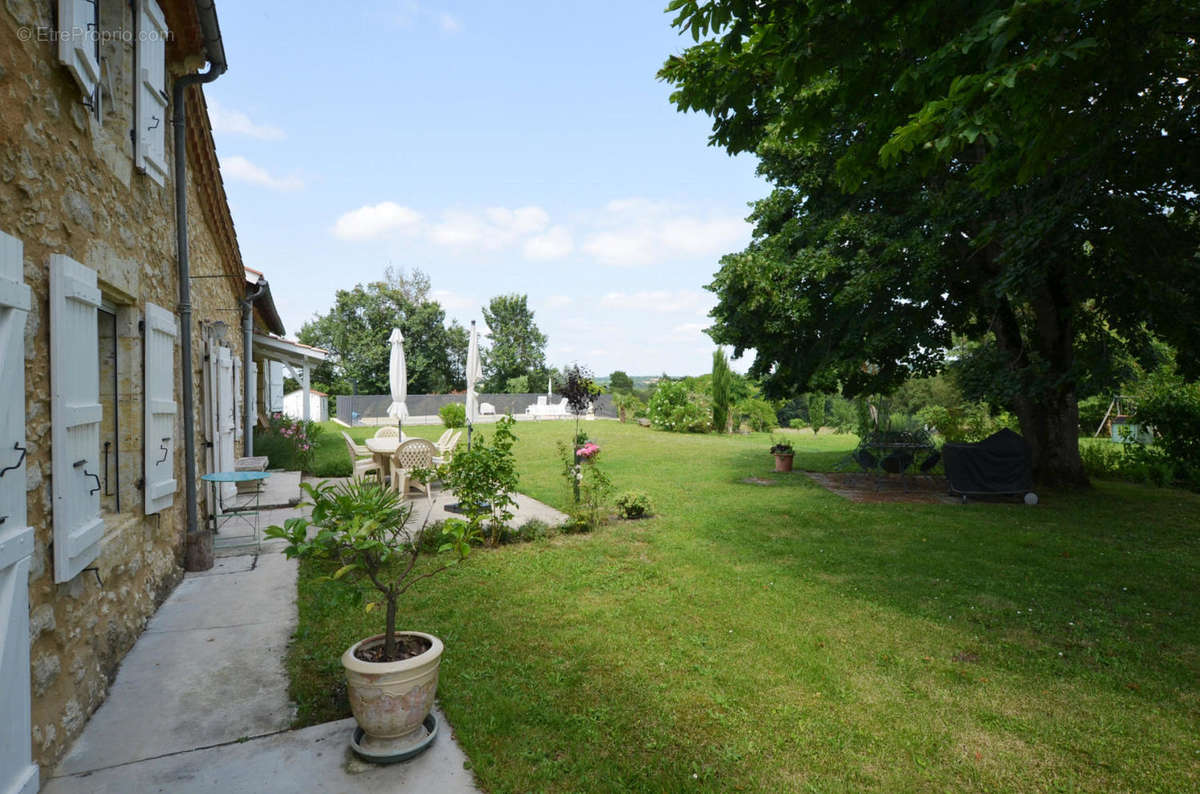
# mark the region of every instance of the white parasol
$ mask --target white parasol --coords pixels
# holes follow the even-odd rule
[[[402,334],[399,329],[394,328],[389,339],[391,346],[389,365],[389,383],[392,402],[387,411],[388,415],[397,417],[399,425],[408,417],[408,410],[406,405],[407,389],[407,374]]]

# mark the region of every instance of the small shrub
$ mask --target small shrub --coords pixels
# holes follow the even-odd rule
[[[652,507],[649,495],[641,491],[626,491],[615,498],[615,503],[622,518],[629,519],[638,519],[650,513]]]
[[[452,429],[464,427],[466,423],[466,414],[465,405],[461,403],[449,403],[439,408],[439,415],[445,427]]]
[[[802,429],[807,426],[807,422],[804,418],[797,416],[789,420],[788,426],[794,429]]]
[[[737,402],[732,409],[736,424],[747,424],[753,432],[768,432],[778,427],[778,419],[776,411],[768,401],[759,398],[747,397]]]
[[[553,533],[553,528],[544,521],[537,519],[530,519],[516,530],[516,538],[521,542],[530,542],[548,537]]]

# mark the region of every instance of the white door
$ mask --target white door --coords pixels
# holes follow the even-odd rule
[[[216,375],[215,379],[217,416],[215,425],[216,437],[214,446],[215,452],[216,471],[229,472],[235,470],[234,444],[236,428],[236,408],[235,385],[233,374],[233,360],[230,348],[222,346],[217,348]],[[232,506],[232,500],[236,494],[236,485],[232,483],[222,483],[220,489],[223,507]]]
[[[0,791],[16,794],[32,794],[39,788],[38,767],[31,761],[31,701],[29,643],[28,574],[34,543],[33,529],[26,524],[24,349],[25,318],[30,307],[30,290],[23,282],[23,249],[20,241],[0,231],[0,406],[0,484],[0,683]]]

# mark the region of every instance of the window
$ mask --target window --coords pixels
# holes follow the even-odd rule
[[[98,358],[99,362],[99,400],[102,411],[99,434],[100,446],[100,466],[102,487],[99,494],[101,510],[115,514],[121,510],[119,461],[119,449],[120,427],[118,391],[118,366],[117,309],[103,300],[97,313]]]

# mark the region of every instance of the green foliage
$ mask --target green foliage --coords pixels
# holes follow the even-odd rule
[[[511,394],[525,394],[530,393],[529,375],[520,375],[515,377],[509,378],[505,385],[505,392]]]
[[[534,313],[529,307],[526,295],[508,294],[494,297],[482,311],[491,344],[483,353],[483,368],[489,391],[502,391],[511,379],[543,370],[545,362],[545,349],[547,338],[538,328],[534,321]]]
[[[651,421],[657,428],[675,432],[703,433],[710,429],[710,415],[699,402],[699,395],[689,390],[686,383],[663,378],[659,382],[648,404],[648,414]]]
[[[294,419],[277,412],[270,416],[266,430],[258,436],[277,440],[277,446],[283,447],[280,463],[282,467],[313,474],[313,463],[323,429],[317,422]],[[266,445],[272,446],[269,440]]]
[[[734,405],[732,411],[736,426],[748,425],[753,432],[768,432],[778,426],[777,413],[769,401],[756,397],[747,397],[740,400]]]
[[[465,386],[466,331],[456,322],[447,323],[445,313],[439,304],[429,298],[430,281],[427,275],[416,269],[409,275],[388,268],[383,281],[359,284],[350,290],[337,290],[333,307],[324,315],[319,314],[300,329],[298,339],[303,343],[327,349],[333,354],[330,360],[314,367],[313,380],[327,383],[330,394],[350,394],[352,380],[360,394],[386,394],[389,390],[390,333],[394,326],[403,332],[410,391],[414,393],[441,393]]]
[[[632,378],[626,372],[618,370],[611,373],[609,380],[609,388],[612,393],[616,394],[632,392],[634,385]]]
[[[625,519],[636,519],[648,515],[652,510],[652,503],[650,497],[645,491],[631,490],[619,494],[614,501],[620,516]]]
[[[1187,382],[1173,366],[1163,366],[1150,374],[1138,385],[1134,420],[1141,424],[1153,426],[1157,434],[1155,445],[1169,459],[1184,469],[1189,479],[1200,483],[1200,382]]]
[[[568,531],[584,532],[593,531],[603,523],[607,515],[607,505],[613,491],[612,483],[599,464],[595,456],[585,460],[579,460],[575,447],[559,442],[558,451],[563,464],[562,473],[572,491],[573,497],[569,511],[571,519],[567,526]]]
[[[416,582],[447,569],[468,557],[473,530],[463,522],[447,522],[442,526],[439,552],[454,551],[455,558],[433,570],[414,575],[414,568],[423,544],[424,525],[415,531],[406,528],[413,509],[396,492],[372,480],[364,479],[339,484],[302,482],[301,487],[309,499],[310,516],[287,519],[283,526],[273,525],[264,530],[265,537],[284,540],[287,544],[283,551],[287,557],[329,562],[338,566],[331,578],[349,582],[368,580],[380,596],[379,601],[367,602],[368,612],[381,602],[386,606],[384,660],[395,660],[395,619],[399,598]],[[354,594],[361,596],[362,590],[354,589]]]
[[[646,409],[646,405],[636,395],[631,392],[614,392],[612,399],[614,406],[617,409],[619,421],[624,422],[643,414]]]
[[[512,508],[516,504],[512,496],[517,487],[518,477],[512,454],[512,447],[516,439],[512,431],[515,423],[511,416],[505,416],[496,423],[490,444],[482,432],[475,433],[471,448],[467,450],[460,448],[450,461],[447,479],[467,517],[470,534],[484,536],[491,545],[498,545],[500,537],[513,515]]]
[[[1104,419],[1112,402],[1112,395],[1099,394],[1078,401],[1079,423],[1081,434],[1089,437],[1093,435]]]
[[[719,433],[726,432],[731,422],[731,371],[728,364],[728,360],[723,351],[719,347],[713,354],[713,363],[711,379],[712,413],[712,428]]]
[[[812,393],[807,396],[809,422],[814,434],[818,434],[820,430],[824,425],[826,416],[826,404],[827,398],[825,394],[819,393]]]
[[[1076,449],[1075,388],[1110,334],[1139,350],[1154,335],[1185,353],[1187,375],[1200,371],[1200,322],[1200,278],[1198,272],[1200,177],[1193,154],[1198,81],[1178,78],[1195,73],[1195,38],[1179,32],[1175,2],[974,3],[936,14],[923,4],[747,3],[737,0],[676,0],[674,24],[698,42],[664,64],[659,76],[673,84],[676,107],[708,113],[714,121],[711,141],[732,153],[754,152],[775,190],[754,207],[755,238],[743,252],[726,256],[710,287],[718,297],[711,334],[717,343],[757,352],[749,373],[762,379],[769,397],[839,388],[848,396],[889,392],[908,377],[935,374],[956,333],[988,344],[969,353],[984,357],[968,395],[1014,412],[1035,449],[1035,476],[1042,482],[1076,486],[1084,480]]]
[[[466,422],[466,409],[463,403],[454,402],[443,405],[438,412],[443,424],[447,428],[460,428],[465,426]]]
[[[785,438],[777,438],[771,435],[771,445],[769,450],[772,454],[779,455],[794,455],[794,448],[791,442]]]

